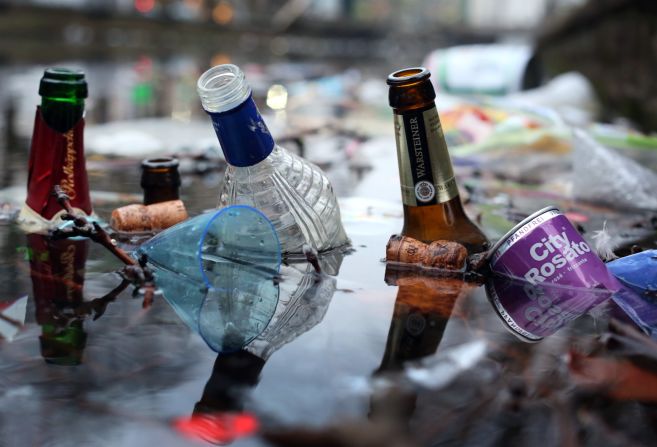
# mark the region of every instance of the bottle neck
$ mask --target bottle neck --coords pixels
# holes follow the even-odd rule
[[[416,207],[434,205],[446,202],[458,196],[458,191],[447,147],[435,103],[431,101],[418,108],[395,109],[394,117],[402,195],[404,205]]]
[[[148,205],[176,200],[180,199],[179,198],[179,188],[170,185],[168,186],[152,188],[154,187],[144,188],[143,203],[144,205]]]
[[[179,188],[181,184],[180,175],[178,171],[178,160],[171,158],[157,158],[142,161],[142,174],[140,183],[144,192],[143,204],[146,205],[179,199]]]
[[[250,93],[246,100],[237,106],[229,110],[221,112],[207,112],[210,116],[226,160],[230,165],[241,167],[253,166],[267,158],[274,148],[275,143],[254,102]]]
[[[73,128],[84,115],[84,99],[78,98],[65,98],[49,97],[43,96],[41,103],[41,112],[43,119],[48,126],[61,133],[67,132]]]

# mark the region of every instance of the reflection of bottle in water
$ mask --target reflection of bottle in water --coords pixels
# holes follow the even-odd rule
[[[450,278],[441,278],[411,274],[404,271],[398,271],[389,266],[386,270],[386,281],[399,287],[384,357],[377,372],[401,369],[405,362],[431,355],[437,350],[457,299],[470,287],[460,279]]]
[[[251,266],[218,259],[212,263],[211,269],[204,273],[213,287],[209,288],[200,278],[168,269],[154,262],[152,267],[158,287],[181,319],[193,330],[199,333],[212,349],[218,352],[233,352],[240,349],[263,331],[274,313],[279,297],[279,286],[276,279],[276,272],[258,269]]]
[[[302,263],[291,266],[283,266],[281,270],[283,280],[280,285],[281,290],[277,307],[268,325],[254,340],[245,347],[246,351],[253,353],[266,360],[277,350],[309,330],[321,322],[327,310],[336,288],[336,278],[326,275],[317,275],[310,264]],[[342,260],[342,255],[338,255],[333,259],[337,265],[335,271],[336,275]]]
[[[457,278],[444,278],[420,275],[388,266],[386,270],[386,283],[399,286],[384,354],[378,369],[374,372],[374,376],[397,372],[403,369],[405,364],[434,354],[439,347],[456,302],[471,286]],[[418,397],[416,390],[393,386],[388,389],[375,390],[370,401],[370,419],[390,425],[396,425],[405,430],[409,430],[409,423],[417,405]]]
[[[269,322],[259,335],[240,350],[232,353],[223,353],[218,356],[211,375],[203,392],[202,398],[195,406],[194,413],[198,415],[229,411],[242,411],[243,392],[258,385],[260,372],[271,355],[280,348],[314,327],[322,321],[336,288],[336,278],[326,275],[317,275],[309,264],[300,263],[293,266],[283,266],[282,271],[283,281],[279,284],[280,294],[274,314],[269,318]],[[336,265],[336,274],[342,259],[341,255],[333,260]]]
[[[47,363],[62,365],[76,365],[81,363],[87,337],[83,327],[83,319],[75,317],[75,311],[83,302],[84,271],[89,245],[89,240],[68,240],[52,241],[41,235],[29,234],[27,238],[29,247],[30,271],[32,280],[37,322],[41,327],[42,333],[40,337],[41,355]]]
[[[277,350],[321,322],[327,310],[336,286],[336,278],[323,274],[316,274],[310,264],[298,264],[282,268],[283,281],[275,286],[281,297],[277,302],[274,314],[269,316],[269,322],[257,337],[237,351],[220,353],[217,357],[210,377],[205,386],[200,400],[196,403],[191,417],[179,419],[175,423],[176,429],[189,437],[201,439],[216,445],[226,445],[241,437],[252,433],[257,425],[257,418],[248,412],[244,412],[245,395],[259,383],[261,372],[268,358]],[[341,254],[337,254],[331,261],[336,273],[341,262]],[[248,267],[242,265],[232,264],[236,274]],[[270,281],[263,279],[265,290],[269,288]],[[218,345],[229,343],[218,339],[213,342]],[[264,285],[253,285],[256,289]],[[249,327],[248,323],[243,323],[243,327]],[[235,284],[242,288],[246,285]],[[256,325],[261,322],[256,318]]]
[[[340,218],[340,212],[332,187],[323,172],[314,165],[276,145],[260,115],[251,96],[251,91],[240,69],[233,65],[220,65],[209,70],[200,77],[197,87],[204,108],[210,115],[228,165],[220,192],[219,207],[235,204],[244,204],[260,209],[272,222],[278,234],[283,253],[301,253],[305,243],[322,252],[348,243]]]
[[[486,292],[491,303],[507,329],[524,341],[531,342],[537,342],[548,336],[553,334],[566,325],[588,312],[595,307],[611,298],[613,292],[600,288],[579,288],[546,283],[531,284],[523,279],[494,274],[489,279],[486,285]]]

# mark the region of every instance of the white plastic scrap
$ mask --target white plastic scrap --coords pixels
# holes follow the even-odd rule
[[[26,295],[9,303],[4,303],[0,312],[3,318],[0,321],[0,337],[11,342],[18,333],[25,323],[27,308],[28,295]]]
[[[448,384],[461,373],[469,369],[479,362],[486,353],[486,343],[482,340],[477,340],[472,342],[458,346],[439,355],[434,363],[430,365],[418,366],[408,366],[405,370],[407,378],[417,385],[433,389],[438,389]]]
[[[657,175],[649,169],[642,166],[633,160],[623,156],[599,144],[583,130],[577,129],[574,133],[574,168],[573,191],[575,199],[608,205],[618,208],[643,209],[657,210]]]

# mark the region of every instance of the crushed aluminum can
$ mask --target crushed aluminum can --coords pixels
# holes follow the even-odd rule
[[[513,228],[494,245],[490,253],[490,266],[493,271],[508,276],[521,279],[533,285],[544,283],[579,288],[602,289],[617,291],[621,286],[617,279],[610,273],[605,265],[591,249],[567,218],[555,207],[547,207],[530,215]]]

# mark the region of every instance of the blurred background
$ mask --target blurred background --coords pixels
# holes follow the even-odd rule
[[[247,70],[264,73],[268,82],[306,80],[352,68],[383,80],[390,71],[403,66],[419,65],[432,50],[462,44],[499,42],[528,44],[535,48],[541,34],[584,4],[584,0],[372,0],[0,0],[0,102],[16,101],[19,134],[29,134],[38,81],[44,67],[52,65],[80,66],[87,71],[91,92],[87,108],[88,123],[96,123],[152,116],[167,116],[184,121],[201,112],[194,91],[197,76],[210,66],[228,62],[251,65]],[[604,3],[641,3],[598,1],[595,8],[604,9]],[[562,61],[554,70],[569,70],[568,64]],[[250,82],[258,84],[254,75]]]

